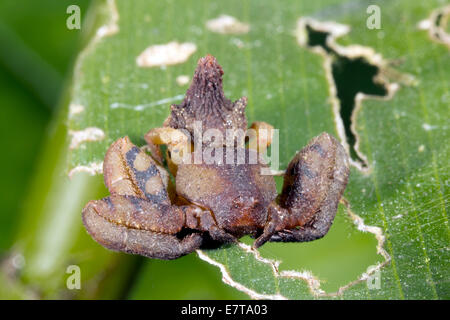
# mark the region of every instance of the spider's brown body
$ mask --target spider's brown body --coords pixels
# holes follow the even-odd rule
[[[246,130],[247,123],[244,111],[248,99],[242,98],[233,103],[224,96],[222,86],[222,70],[214,57],[208,56],[200,60],[191,85],[182,104],[171,106],[171,113],[163,127],[150,130],[146,137],[152,156],[133,145],[127,137],[119,139],[111,145],[105,157],[104,166],[105,183],[112,195],[102,200],[90,201],[83,210],[83,221],[88,231],[96,241],[110,249],[162,259],[174,259],[200,248],[206,239],[225,243],[237,241],[241,236],[249,234],[257,238],[253,246],[258,247],[267,241],[310,241],[322,237],[327,233],[336,213],[338,204],[347,183],[349,172],[347,155],[338,141],[328,134],[324,133],[313,139],[306,147],[296,154],[286,170],[282,194],[277,195],[274,178],[261,172],[268,167],[259,157],[271,142],[271,136],[264,139],[259,136],[260,130],[273,129],[270,125],[260,122],[254,123],[251,128],[256,129],[256,147],[245,148],[244,140],[220,141],[215,140],[201,141],[196,133],[204,134],[213,128],[225,138],[227,130]],[[170,183],[168,172],[162,167],[163,157],[159,148],[162,143],[168,146],[168,166],[175,179],[175,187]],[[193,150],[205,152],[212,149],[214,162],[195,163]],[[227,153],[231,149],[232,157],[227,159]],[[240,162],[237,155],[243,155]]]

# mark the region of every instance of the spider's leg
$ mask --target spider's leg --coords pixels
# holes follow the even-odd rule
[[[191,252],[200,246],[202,242],[201,234],[191,234],[182,239],[177,238],[176,234],[185,226],[185,211],[180,207],[172,205],[167,191],[168,179],[168,173],[143,151],[132,144],[128,137],[119,139],[111,145],[105,157],[104,164],[104,173],[105,183],[112,195],[98,201],[90,201],[83,210],[83,221],[87,230],[96,241],[108,248],[115,250],[140,254],[148,257],[164,259],[172,259]]]
[[[154,232],[146,230],[130,228],[126,226],[108,220],[98,214],[94,206],[91,201],[83,211],[83,221],[88,231],[95,240],[103,246],[112,250],[141,255],[151,258],[164,259],[174,259],[187,254],[199,248],[202,243],[202,235],[195,233],[191,234],[181,239],[171,234]]]
[[[186,216],[186,226],[189,228],[202,231],[207,231],[212,239],[220,242],[225,243],[236,242],[238,239],[231,234],[228,233],[219,227],[214,219],[213,215],[210,211],[201,209],[192,205],[190,206],[182,206]]]
[[[170,171],[176,176],[177,168],[177,164],[184,161],[189,161],[192,148],[191,142],[188,135],[179,130],[168,127],[163,127],[161,128],[151,129],[145,136],[148,145],[157,145],[164,144],[168,146],[168,151],[172,154],[167,158]],[[207,231],[214,240],[222,242],[231,242],[236,241],[236,238],[218,227],[216,222],[212,214],[209,210],[204,210],[199,208],[194,205],[183,206],[183,208],[187,221],[194,221],[194,219],[188,219],[194,217],[198,222],[193,225],[186,224],[189,228],[202,231]]]
[[[169,168],[175,176],[176,165],[182,163],[188,159],[190,159],[190,155],[192,147],[190,139],[190,135],[180,130],[169,127],[153,128],[145,135],[145,139],[154,157],[161,163],[163,158],[159,145],[167,145],[170,156],[168,159]]]
[[[283,190],[277,201],[272,203],[269,208],[269,220],[266,225],[263,233],[255,242],[254,246],[258,247],[267,241],[310,241],[324,236],[328,231],[334,219],[339,201],[345,189],[348,180],[349,172],[348,156],[340,143],[328,134],[324,133],[311,140],[309,144],[296,155],[287,168],[284,178]]]

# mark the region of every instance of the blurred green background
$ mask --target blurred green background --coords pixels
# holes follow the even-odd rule
[[[36,168],[36,161],[46,136],[46,129],[57,107],[66,76],[69,72],[79,46],[80,34],[63,27],[65,23],[65,9],[70,1],[31,1],[21,2],[5,0],[0,2],[0,38],[1,42],[0,61],[0,113],[2,145],[7,156],[0,159],[2,168],[7,168],[3,174],[0,184],[2,208],[0,218],[0,247],[2,251],[10,247],[13,235],[20,217],[20,213],[24,203],[23,198],[29,187],[30,178]],[[84,8],[88,7],[89,1],[83,1],[79,4]]]

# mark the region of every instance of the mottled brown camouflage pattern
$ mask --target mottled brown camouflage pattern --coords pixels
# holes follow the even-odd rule
[[[171,105],[171,115],[165,121],[164,126],[180,129],[185,129],[189,131],[193,137],[194,131],[194,121],[200,121],[202,125],[202,133],[211,128],[219,130],[225,135],[225,129],[241,129],[245,131],[247,128],[247,121],[245,115],[245,108],[247,104],[247,98],[243,97],[235,102],[233,102],[226,98],[223,91],[222,80],[223,71],[221,67],[213,56],[209,55],[200,59],[191,84],[181,105]]]
[[[112,195],[101,200],[90,201],[83,210],[83,221],[87,230],[96,241],[109,249],[161,259],[174,259],[200,248],[206,238],[224,243],[233,242],[247,233],[257,238],[253,246],[258,247],[268,241],[310,241],[322,237],[328,232],[336,213],[338,204],[348,180],[349,168],[347,154],[337,140],[325,132],[313,139],[306,147],[296,154],[286,170],[282,194],[277,197],[275,181],[272,176],[261,175],[261,168],[268,168],[262,161],[252,163],[249,159],[260,159],[259,151],[264,153],[272,137],[254,137],[260,141],[257,147],[243,148],[240,144],[232,145],[232,164],[227,164],[227,150],[224,145],[220,163],[209,164],[205,162],[194,164],[194,155],[192,146],[186,137],[194,134],[194,121],[201,121],[204,131],[211,128],[219,129],[225,135],[225,129],[246,129],[247,123],[244,112],[246,97],[234,103],[224,97],[222,86],[222,69],[211,55],[200,60],[191,85],[183,102],[177,106],[172,106],[172,110],[163,127],[150,130],[146,137],[152,156],[132,144],[128,137],[119,139],[111,145],[105,156],[103,169],[105,184]],[[160,144],[167,144],[169,158],[167,162],[176,182],[175,187],[170,183],[169,174],[162,166],[163,156],[159,149]],[[174,162],[174,156],[184,154],[179,150],[188,150],[189,162]],[[272,130],[272,126],[262,122],[255,122],[251,128]],[[242,164],[236,160],[240,151],[244,155]],[[201,151],[208,146],[203,145]]]

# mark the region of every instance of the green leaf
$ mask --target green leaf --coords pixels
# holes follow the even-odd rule
[[[351,177],[334,225],[323,239],[309,243],[284,244],[274,243],[266,244],[258,252],[250,250],[251,239],[244,238],[242,244],[197,252],[200,258],[220,268],[224,282],[254,298],[286,298],[299,299],[320,298],[449,299],[448,165],[447,126],[449,99],[447,71],[450,67],[449,51],[446,45],[432,39],[418,24],[440,6],[440,2],[380,1],[381,29],[366,28],[368,1],[191,1],[108,1],[104,7],[105,20],[93,40],[80,55],[74,75],[74,83],[68,119],[67,162],[66,174],[76,175],[77,171],[97,172],[108,146],[117,138],[128,135],[135,144],[144,145],[143,135],[152,127],[159,127],[167,116],[170,104],[181,101],[187,86],[177,84],[176,78],[181,75],[192,76],[198,58],[209,53],[217,57],[225,72],[224,87],[228,98],[236,99],[244,95],[249,98],[247,113],[249,121],[268,121],[280,130],[280,167],[285,168],[293,155],[313,137],[326,130],[346,143],[353,158]],[[139,67],[135,60],[149,46],[173,42],[196,44],[196,50],[185,62],[164,67]],[[239,34],[219,34],[206,29],[206,22],[223,14],[230,15],[250,26],[250,32]],[[300,17],[311,17],[307,24],[316,31],[336,32],[337,45],[327,51],[300,43],[302,32],[314,41],[312,32],[297,22]],[[390,97],[358,99],[356,105],[344,105],[345,93],[359,86],[365,92],[379,95],[375,89],[391,93]],[[350,73],[346,62],[352,54],[363,58],[365,64]],[[379,80],[362,87],[372,67],[387,79],[384,83]],[[350,32],[341,32],[346,27],[328,24],[324,26],[317,21],[329,21],[350,26]],[[334,96],[336,87],[342,103],[340,112],[338,99]],[[73,140],[84,135],[89,141]],[[363,78],[349,78],[356,73]]]

